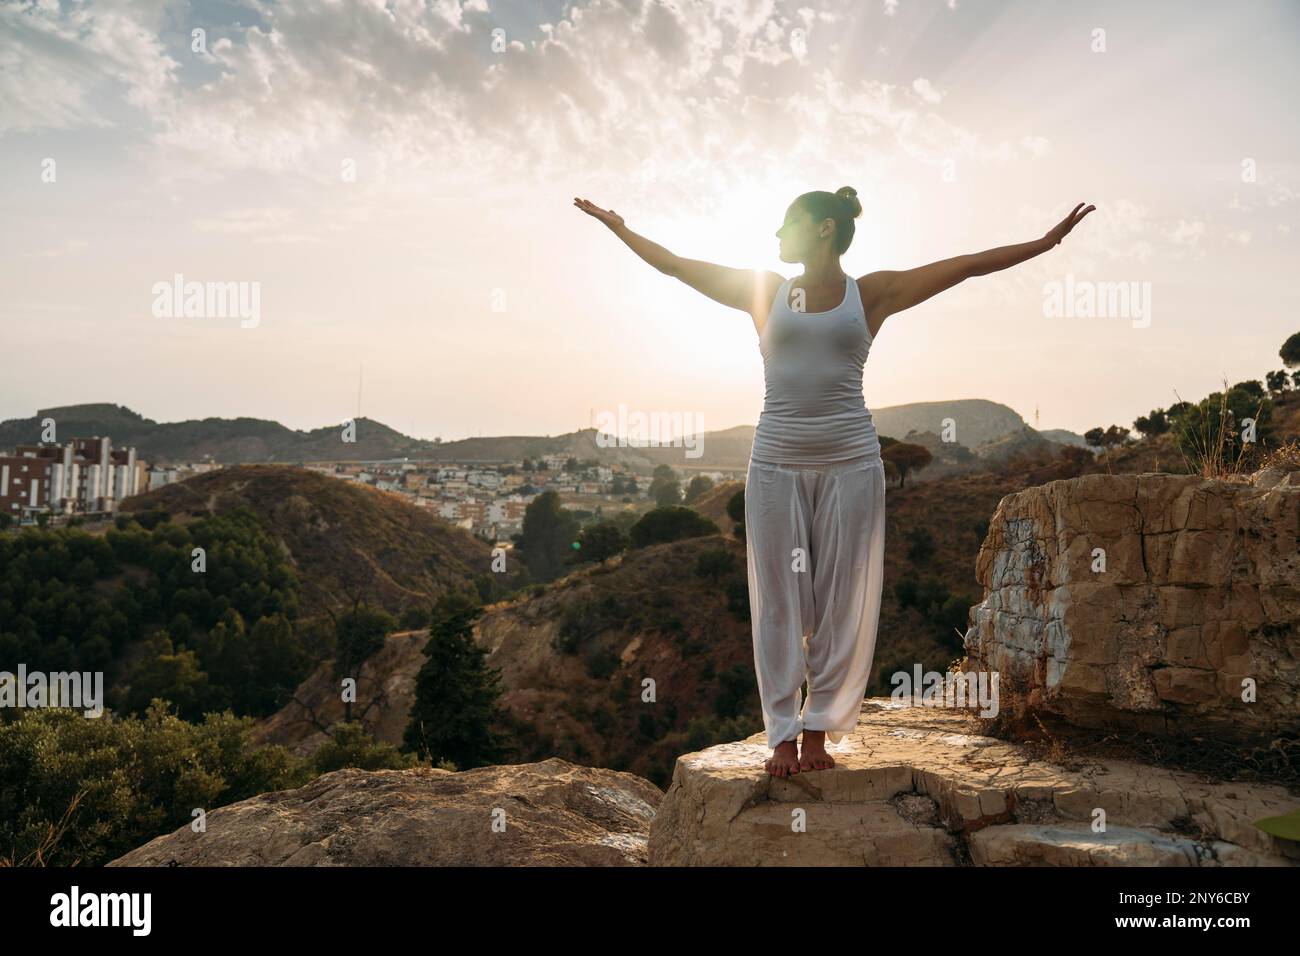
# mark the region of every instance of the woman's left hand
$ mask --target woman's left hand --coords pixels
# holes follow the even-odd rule
[[[1045,234],[1045,238],[1050,240],[1053,246],[1057,245],[1074,227],[1079,222],[1089,213],[1095,210],[1095,205],[1089,205],[1084,209],[1084,203],[1080,203],[1059,223]]]

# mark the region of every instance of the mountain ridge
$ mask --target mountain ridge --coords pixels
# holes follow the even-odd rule
[[[109,435],[116,444],[135,446],[144,460],[160,464],[209,458],[220,463],[289,463],[313,461],[368,461],[405,458],[431,461],[492,462],[557,455],[591,458],[649,472],[662,463],[697,468],[744,468],[753,444],[754,426],[738,425],[702,434],[703,455],[684,461],[681,443],[650,447],[601,445],[600,433],[592,427],[554,436],[519,435],[481,436],[443,442],[412,438],[374,419],[356,418],[354,441],[345,441],[344,422],[304,431],[290,428],[273,420],[248,417],[191,419],[161,423],[122,405],[107,402],[45,407],[29,418],[0,421],[0,449],[41,441],[44,419],[54,420],[58,437]],[[948,418],[954,423],[958,443],[973,450],[1031,427],[1011,408],[982,398],[883,406],[872,411],[878,434],[903,440],[910,431],[942,433]],[[1036,434],[1045,441],[1083,444],[1082,437],[1060,429]]]

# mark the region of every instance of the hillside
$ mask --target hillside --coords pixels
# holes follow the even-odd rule
[[[1044,439],[1063,445],[1071,445],[1077,447],[1087,447],[1085,439],[1080,435],[1065,429],[1045,429],[1037,432]]]
[[[743,485],[729,482],[713,488],[695,506],[729,533],[651,546],[575,571],[544,589],[489,606],[474,628],[475,636],[502,674],[503,705],[520,748],[510,759],[526,761],[553,756],[585,764],[633,772],[666,786],[676,754],[754,731],[761,723],[754,680],[744,543],[732,537],[724,503]],[[919,662],[927,669],[943,669],[958,655],[967,612],[980,595],[974,564],[990,516],[1003,496],[1025,486],[1015,477],[984,475],[888,490],[885,578],[875,672],[868,693],[889,693],[888,674]],[[382,688],[383,697],[364,719],[378,740],[397,743],[405,726],[426,632],[392,634],[359,675],[361,691]],[[284,744],[301,755],[325,740],[301,706],[292,703],[261,725],[258,741]],[[327,663],[323,663],[295,694],[325,726],[344,716]],[[713,582],[695,571],[701,554],[721,550],[731,556],[732,570]],[[929,529],[933,547],[916,551],[910,533]],[[643,703],[640,697],[643,679],[655,680],[657,703]],[[899,586],[917,593],[907,604],[899,600]]]
[[[728,503],[736,493],[744,489],[744,481],[723,481],[716,484],[693,501],[688,506],[713,521],[725,536],[732,537],[732,532],[737,522],[727,512]]]
[[[207,514],[223,514],[244,506],[256,514],[291,556],[302,583],[304,608],[309,612],[342,609],[357,595],[396,614],[409,606],[426,607],[449,588],[472,584],[490,571],[491,549],[485,542],[395,495],[288,466],[246,465],[214,471],[125,500],[120,507],[126,512],[165,510],[176,520]],[[501,586],[514,586],[514,572]]]
[[[517,749],[515,757],[525,761],[555,756],[589,765],[636,772],[652,780],[667,780],[675,756],[685,747],[710,742],[761,723],[754,686],[743,548],[716,535],[645,547],[574,572],[538,592],[491,605],[475,624],[475,638],[489,653],[489,664],[501,670],[502,702]],[[397,742],[409,706],[427,632],[389,636],[386,647],[362,668],[357,710],[364,710],[378,692],[385,697],[366,714],[365,723],[380,741]],[[325,740],[298,704],[291,703],[265,723],[257,739],[305,753]],[[326,726],[344,715],[328,665],[324,663],[295,693]],[[722,550],[732,556],[733,570],[714,581],[695,572],[701,554]],[[657,688],[655,702],[642,702],[642,680],[652,678]]]
[[[957,443],[971,449],[1028,426],[1022,417],[1009,407],[995,402],[979,399],[912,403],[871,409],[873,421],[879,434],[900,438],[913,431],[943,434],[945,419],[952,419],[954,431],[953,437]]]
[[[409,438],[380,423],[362,417],[357,423],[355,444],[342,442],[342,423],[305,432],[292,430],[274,421],[246,417],[233,419],[210,418],[161,424],[122,406],[103,403],[46,408],[27,419],[12,419],[0,423],[0,449],[40,440],[44,418],[54,419],[60,441],[73,436],[109,435],[117,445],[135,446],[145,460],[156,463],[200,460],[206,456],[223,463],[252,462],[288,462],[333,459],[375,459],[425,455],[434,444]]]
[[[425,441],[407,436],[381,423],[363,417],[356,421],[355,442],[342,441],[342,422],[307,431],[292,430],[275,421],[252,418],[209,418],[168,423],[155,421],[117,404],[101,403],[45,408],[29,418],[0,421],[0,450],[41,440],[43,419],[54,419],[58,437],[109,435],[116,444],[135,446],[146,461],[163,464],[211,458],[220,463],[294,463],[329,460],[376,460],[407,458],[430,461],[495,462],[556,455],[619,465],[645,475],[660,464],[669,464],[684,470],[744,469],[753,443],[754,426],[740,426],[704,433],[699,439],[700,456],[691,458],[681,445],[658,447],[601,447],[600,441],[615,441],[617,436],[600,436],[593,427],[555,436],[488,436],[448,442]],[[878,434],[900,438],[912,431],[941,433],[945,417],[956,421],[958,443],[971,449],[1028,427],[1020,416],[1007,406],[983,400],[962,400],[889,406],[872,410]]]
[[[732,582],[682,576],[721,539],[711,537],[654,546],[572,574],[542,594],[489,608],[475,635],[503,671],[511,719],[534,727],[533,747],[576,750],[582,762],[630,764],[655,780],[664,750],[677,752],[665,785],[557,759],[468,770],[342,770],[216,809],[215,842],[180,826],[117,859],[114,865],[462,865],[516,863],[682,866],[1295,866],[1300,852],[1276,825],[1300,811],[1294,757],[1297,567],[1284,560],[1295,554],[1300,487],[1279,468],[1230,482],[1162,475],[1081,478],[1054,482],[1001,498],[977,565],[986,589],[965,636],[963,670],[1001,675],[1000,700],[924,707],[911,697],[868,693],[855,729],[831,747],[837,766],[781,780],[761,772],[769,748],[746,703],[754,694],[740,679],[750,662],[716,602]],[[935,484],[895,495],[895,514],[944,515],[943,525],[960,527],[970,515],[945,509]],[[516,842],[485,841],[472,822],[505,800],[524,825],[511,827]],[[1114,557],[1106,580],[1092,580],[1090,549],[1041,547],[1061,535],[1102,542]],[[1259,676],[1270,693],[1251,709],[1212,689],[1237,685],[1245,673]],[[973,507],[990,489],[963,478],[945,484]],[[422,637],[396,634],[408,657]],[[711,615],[716,626],[701,640],[696,628]],[[739,661],[717,680],[717,665]]]

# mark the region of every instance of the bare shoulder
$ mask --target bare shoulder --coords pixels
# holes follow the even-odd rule
[[[857,277],[856,281],[865,307],[879,302],[887,291],[891,282],[899,273],[895,270],[880,270]]]
[[[757,334],[761,336],[767,323],[771,307],[780,288],[786,282],[786,278],[777,273],[769,271],[756,271],[757,281],[755,291],[755,300],[750,312]]]
[[[885,306],[886,296],[892,281],[899,273],[895,270],[880,270],[861,276],[856,279],[869,333],[875,338],[889,313]]]

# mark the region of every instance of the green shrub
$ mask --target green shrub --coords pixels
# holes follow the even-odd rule
[[[908,562],[919,565],[927,562],[934,556],[936,548],[933,536],[927,528],[910,528],[906,533],[906,537],[909,543],[907,553]]]
[[[109,714],[92,720],[71,709],[32,709],[0,724],[0,864],[63,866],[80,865],[100,866],[156,837],[191,823],[194,809],[212,810],[267,791],[300,786],[313,776],[311,769],[281,747],[251,748],[247,739],[255,721],[225,713],[207,715],[201,723],[191,724],[170,713],[164,701],[155,701],[141,718]]]
[[[317,749],[310,757],[316,774],[321,774],[344,768],[354,767],[366,770],[387,769],[404,769],[420,765],[418,759],[412,754],[404,754],[397,746],[376,742],[361,723],[353,722],[339,722],[330,729],[330,740]]]
[[[633,619],[630,608],[614,594],[608,593],[598,597],[591,595],[576,598],[564,606],[554,644],[555,648],[563,653],[574,654],[587,645],[595,636],[608,629],[626,627]]]
[[[335,678],[356,677],[361,664],[384,645],[386,636],[398,630],[398,622],[383,609],[372,608],[363,604],[339,617],[336,622],[336,654],[334,672]]]
[[[155,529],[159,524],[170,521],[170,514],[163,510],[150,510],[135,514],[135,521],[145,529],[151,531]]]
[[[748,579],[746,575],[740,575],[731,579],[726,585],[727,605],[728,610],[737,620],[750,624],[752,620]]]
[[[641,548],[654,544],[718,534],[717,526],[707,518],[690,508],[670,505],[657,508],[649,512],[633,525],[629,534],[633,548]]]
[[[719,676],[713,707],[714,714],[719,718],[726,719],[734,718],[752,711],[758,699],[756,676],[752,664],[734,665]]]
[[[418,630],[427,627],[429,623],[429,609],[416,605],[409,605],[402,611],[398,625],[399,629],[405,631]]]
[[[582,561],[601,562],[620,553],[627,548],[628,542],[617,524],[607,519],[585,527],[578,535],[578,556]]]
[[[618,668],[620,664],[620,656],[611,649],[594,646],[587,653],[585,659],[586,671],[589,676],[595,679],[604,679],[610,677]]]
[[[734,571],[737,566],[737,559],[733,552],[724,548],[715,548],[701,551],[697,558],[694,573],[698,576],[717,584],[720,579]]]

